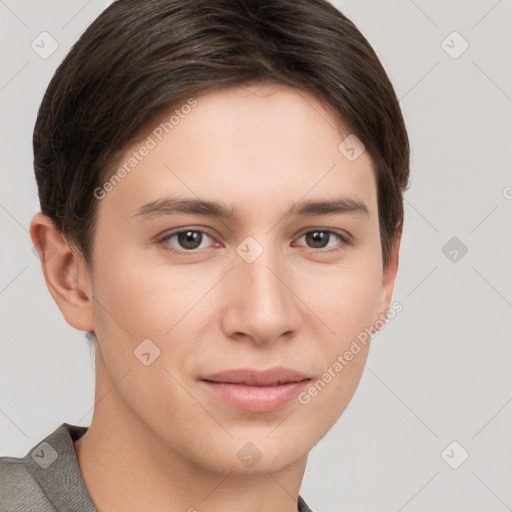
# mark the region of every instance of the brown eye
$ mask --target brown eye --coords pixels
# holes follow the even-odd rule
[[[205,231],[194,229],[185,229],[183,230],[177,231],[170,233],[161,239],[160,241],[168,250],[179,252],[192,252],[198,249],[204,248],[202,244],[206,238],[212,238]],[[177,239],[175,243],[170,243],[173,238]]]
[[[325,231],[314,231],[306,234],[305,236],[308,243],[313,248],[325,248],[331,237],[331,234]]]
[[[177,240],[181,247],[185,249],[197,249],[200,245],[203,237],[201,232],[197,231],[184,231],[177,234]]]
[[[349,243],[348,239],[342,235],[331,230],[323,230],[319,229],[307,232],[300,237],[305,239],[308,248],[321,250],[327,248],[329,249],[322,252],[329,252],[339,250],[345,245]]]

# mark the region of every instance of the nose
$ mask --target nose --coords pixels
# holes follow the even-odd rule
[[[251,258],[246,258],[243,251],[234,255],[234,267],[225,282],[226,307],[223,313],[222,324],[224,332],[231,338],[246,339],[255,344],[262,345],[289,338],[295,334],[298,330],[300,319],[300,313],[298,309],[300,301],[293,292],[293,275],[283,256],[278,250],[269,244],[261,244],[263,251],[251,263]],[[250,250],[256,250],[253,245]]]

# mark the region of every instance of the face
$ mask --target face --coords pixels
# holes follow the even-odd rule
[[[358,342],[359,351],[354,348],[354,340],[388,311],[394,276],[383,273],[374,171],[367,151],[353,161],[338,148],[349,132],[339,130],[335,118],[313,97],[279,85],[228,88],[195,98],[166,126],[174,112],[167,113],[142,139],[126,151],[117,168],[131,169],[102,189],[94,244],[93,271],[88,277],[97,346],[97,385],[106,391],[118,383],[109,395],[119,415],[148,429],[170,452],[212,471],[277,472],[303,459],[343,412],[356,389],[367,356],[368,344]],[[334,202],[330,208],[312,203]]]

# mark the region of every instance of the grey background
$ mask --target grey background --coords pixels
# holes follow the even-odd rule
[[[412,145],[412,185],[406,196],[406,221],[394,298],[403,304],[403,311],[375,337],[365,373],[353,400],[332,431],[311,451],[301,493],[317,512],[351,511],[503,511],[512,508],[512,388],[511,384],[512,240],[511,218],[512,206],[512,68],[511,63],[512,1],[340,0],[333,3],[357,25],[377,51],[396,88],[406,120]],[[0,206],[1,245],[0,305],[2,329],[0,363],[0,455],[21,456],[63,422],[89,426],[94,399],[94,367],[82,333],[68,326],[49,294],[28,233],[29,220],[39,207],[32,167],[31,137],[37,109],[49,80],[70,46],[109,2],[94,0],[26,1],[0,0],[1,68],[0,91],[1,117],[1,173]],[[45,60],[30,47],[31,43],[42,31],[48,31],[60,46]],[[456,30],[470,46],[457,59],[449,56],[462,50],[462,39],[449,35]],[[470,456],[457,470],[447,465],[459,462],[464,449]],[[441,250],[452,237],[458,237],[446,250]],[[461,243],[469,249],[463,256]]]

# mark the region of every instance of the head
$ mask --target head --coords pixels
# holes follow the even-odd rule
[[[217,471],[278,471],[303,458],[338,419],[353,395],[363,371],[369,343],[353,344],[360,334],[386,316],[391,302],[403,222],[403,195],[409,179],[409,146],[404,122],[393,87],[370,44],[348,19],[325,0],[149,0],[124,0],[113,3],[87,29],[58,68],[43,98],[34,130],[34,166],[42,211],[32,219],[31,236],[39,252],[48,289],[70,325],[91,335],[96,351],[97,387],[107,390],[117,383],[105,401],[162,440],[173,453],[197,465]],[[264,369],[285,366],[310,378],[301,396],[270,412],[245,411],[219,400],[203,379],[232,368]],[[247,468],[236,453],[250,441],[263,455],[256,465]],[[352,350],[350,359],[338,357]]]

